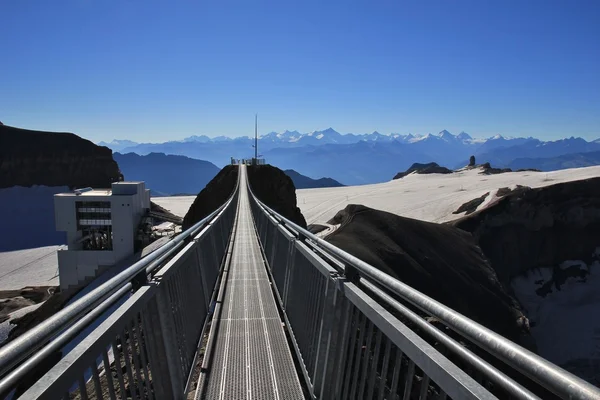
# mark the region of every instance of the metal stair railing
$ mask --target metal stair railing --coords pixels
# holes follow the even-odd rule
[[[313,397],[325,399],[368,398],[420,398],[487,399],[496,398],[537,399],[542,398],[579,399],[600,399],[600,389],[501,336],[327,242],[280,215],[256,198],[249,187],[255,224],[274,285],[277,299],[280,303],[305,380]],[[472,345],[465,346],[425,320],[419,313],[435,317]],[[486,357],[479,356],[482,349]]]
[[[229,199],[215,211],[158,249],[0,349],[0,398],[7,396],[29,399],[46,398],[118,398],[137,397],[155,399],[183,399],[190,383],[207,317],[211,313],[223,259],[225,255],[237,208],[239,181]],[[43,368],[42,364],[52,363],[58,352],[60,359],[54,366],[40,375],[35,368]],[[60,356],[66,345],[74,345],[73,349]],[[32,381],[31,387],[22,387],[26,380]],[[15,396],[17,386],[22,391]]]

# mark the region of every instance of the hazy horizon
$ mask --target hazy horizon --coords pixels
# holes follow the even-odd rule
[[[573,136],[594,140],[600,137],[600,45],[600,1],[510,1],[494,3],[469,0],[456,2],[436,1],[432,4],[400,2],[353,2],[253,3],[190,3],[99,1],[68,0],[57,3],[2,2],[0,11],[4,18],[0,30],[0,46],[4,61],[0,67],[0,121],[8,125],[30,129],[73,132],[94,142],[127,139],[139,142],[160,142],[197,135],[237,137],[254,134],[254,113],[259,113],[259,132],[294,130],[308,132],[332,126],[339,132],[365,133],[370,132],[427,134],[446,129],[454,133],[465,131],[476,137],[507,136],[553,140]]]

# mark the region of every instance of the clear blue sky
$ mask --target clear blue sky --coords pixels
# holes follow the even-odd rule
[[[331,126],[340,132],[427,133],[446,129],[458,134],[462,129],[475,135],[529,135],[549,139],[575,135],[594,140],[600,136],[600,1],[530,1],[327,1],[240,1],[24,0],[0,2],[0,120],[6,124],[33,129],[70,131],[95,141],[126,138],[138,141],[163,141],[197,134],[239,136],[253,133],[253,114],[258,111],[260,131],[315,130]]]

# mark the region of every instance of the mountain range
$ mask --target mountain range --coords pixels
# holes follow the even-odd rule
[[[209,162],[178,155],[166,155],[162,153],[152,153],[143,156],[133,153],[122,154],[117,152],[112,155],[118,166],[126,181],[145,181],[146,185],[151,191],[151,196],[194,195],[198,193],[219,173],[220,168]],[[312,179],[293,170],[285,170],[285,174],[289,176],[297,189],[331,187],[345,186],[330,178]]]
[[[543,171],[550,171],[591,166],[600,165],[600,151],[595,151],[591,152],[566,154],[555,157],[541,158],[518,158],[512,161],[508,166],[514,170],[525,168],[534,168]]]
[[[567,154],[600,151],[600,140],[589,142],[581,138],[572,137],[555,141],[543,141],[530,137],[505,137],[498,135],[484,139],[474,138],[464,131],[456,135],[444,130],[436,134],[417,135],[383,134],[376,132],[365,134],[342,134],[330,128],[305,134],[295,131],[273,132],[260,136],[258,140],[259,157],[264,157],[267,162],[282,169],[291,169],[308,176],[328,176],[335,180],[351,185],[381,182],[389,180],[399,171],[405,170],[413,164],[435,162],[441,166],[456,168],[466,165],[470,156],[474,155],[479,163],[489,162],[495,167],[509,167],[511,162],[518,158],[540,158],[555,157]],[[223,136],[212,138],[203,135],[189,137],[182,140],[159,143],[139,143],[123,140],[99,143],[120,152],[131,152],[143,155],[155,152],[180,155],[208,161],[220,167],[229,163],[231,158],[249,158],[253,156],[254,139],[247,136],[232,138]]]

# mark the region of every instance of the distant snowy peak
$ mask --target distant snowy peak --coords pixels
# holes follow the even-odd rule
[[[457,139],[464,141],[468,140],[472,140],[473,138],[467,133],[463,131],[455,137],[457,137]]]
[[[183,142],[193,142],[206,143],[211,141],[211,138],[205,135],[193,135],[189,137],[183,139]]]
[[[233,140],[231,137],[223,136],[219,136],[212,138],[212,141],[215,142],[225,142]]]
[[[106,142],[102,141],[98,143],[96,143],[100,146],[102,146],[107,147],[114,151],[120,151],[128,147],[130,147],[138,145],[139,143],[132,141],[128,140],[124,140],[114,139],[110,142]]]
[[[128,140],[124,140],[114,139],[110,142],[106,142],[102,141],[97,144],[99,145],[109,147],[109,145],[113,145],[120,146],[124,145],[128,146],[132,145],[136,145],[138,143]]]
[[[323,137],[330,136],[340,136],[342,135],[331,127],[321,131],[314,131],[307,134],[307,136],[315,137],[319,136]]]

